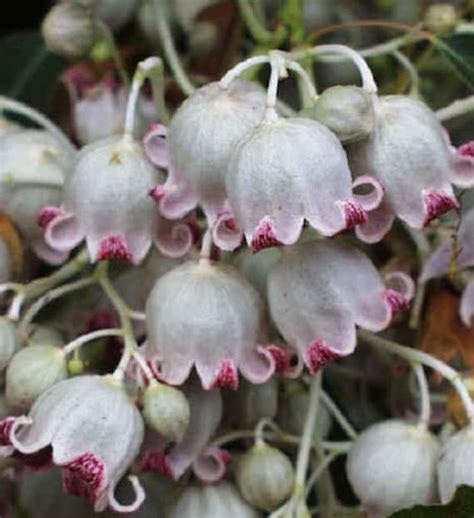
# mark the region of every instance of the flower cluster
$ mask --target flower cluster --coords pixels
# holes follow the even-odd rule
[[[71,64],[61,78],[70,95],[71,138],[32,107],[0,96],[0,109],[28,116],[43,128],[33,130],[0,117],[0,301],[4,313],[0,320],[0,485],[6,473],[20,485],[18,500],[33,517],[46,511],[32,503],[40,492],[46,505],[70,516],[87,515],[84,502],[95,512],[131,513],[136,517],[155,516],[159,507],[170,517],[287,517],[332,516],[341,506],[328,467],[338,455],[347,455],[346,475],[369,518],[380,518],[411,505],[450,501],[458,485],[474,482],[472,471],[463,462],[474,449],[474,409],[469,392],[456,371],[427,352],[397,344],[397,336],[408,341],[407,322],[418,328],[428,282],[440,277],[463,291],[459,312],[464,328],[470,328],[474,310],[474,283],[468,270],[474,265],[474,209],[463,206],[459,190],[474,188],[474,142],[454,147],[436,112],[414,95],[380,95],[367,61],[349,46],[325,45],[291,51],[293,40],[300,41],[288,22],[271,32],[257,24],[274,2],[264,2],[261,15],[253,17],[253,2],[239,2],[243,17],[261,36],[262,47],[289,45],[290,51],[275,50],[240,61],[219,80],[188,79],[173,44],[173,33],[179,25],[188,39],[207,51],[219,40],[215,19],[232,20],[232,6],[208,0],[164,6],[160,0],[139,6],[136,0],[86,2],[63,0],[52,7],[41,29],[48,49],[74,60],[88,56],[99,62],[108,51],[116,71],[87,61]],[[150,42],[157,36],[177,83],[166,77],[161,57],[141,60],[130,80],[112,38],[136,12]],[[430,408],[430,386],[423,364],[452,382],[469,426],[454,433],[446,426],[438,438],[429,428],[447,419]],[[351,60],[361,79],[361,86],[330,86],[318,95],[312,75],[301,63],[321,55]],[[299,112],[278,97],[279,83],[294,73],[302,100]],[[455,218],[461,218],[456,230],[433,252],[431,247]],[[43,485],[58,490],[60,476],[65,493],[82,497],[81,504],[42,489]],[[411,237],[420,257],[397,253]],[[360,343],[404,358],[400,365]],[[268,84],[259,81],[253,67],[269,68]],[[306,2],[301,2],[301,23],[314,15]],[[37,258],[58,268],[44,274]],[[11,517],[0,490],[0,514]],[[428,24],[438,26],[434,9]],[[30,247],[37,261],[21,251]],[[187,96],[176,95],[176,83]]]

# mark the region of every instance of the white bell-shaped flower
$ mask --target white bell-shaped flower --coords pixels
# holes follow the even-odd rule
[[[242,236],[234,227],[231,210],[226,201],[225,179],[230,155],[238,143],[260,122],[264,115],[266,98],[264,90],[255,83],[234,80],[227,89],[216,83],[209,84],[199,89],[183,103],[171,121],[168,133],[169,156],[170,164],[168,176],[165,184],[156,189],[153,196],[159,205],[162,216],[174,219],[181,217],[198,205],[202,207],[208,219],[209,227],[216,228],[216,241],[218,245],[227,248],[236,248]],[[149,137],[149,157],[155,163],[160,164],[161,151],[155,156],[154,149],[160,148],[152,145]],[[162,138],[162,134],[156,133],[156,139]]]
[[[234,267],[206,260],[197,262],[191,261],[169,272],[158,280],[149,297],[146,308],[149,351],[155,353],[160,369],[160,376],[169,384],[182,384],[189,376],[191,369],[194,365],[204,388],[227,386],[238,388],[238,371],[252,383],[262,383],[271,377],[275,369],[276,346],[265,347],[265,322],[262,302],[258,293]]]
[[[344,149],[335,135],[323,125],[313,120],[302,118],[275,118],[261,122],[236,148],[228,165],[226,180],[228,198],[233,209],[237,225],[243,230],[249,245],[254,252],[267,247],[281,244],[290,245],[298,240],[305,220],[323,235],[331,236],[366,221],[366,210],[373,209],[381,202],[382,192],[377,181],[369,176],[358,179],[356,186],[367,185],[371,190],[369,194],[354,195],[351,175]]]
[[[472,461],[474,453],[474,431],[472,427],[468,426],[451,436],[443,446],[438,466],[438,483],[440,496],[443,503],[449,502],[452,498],[456,490],[457,486],[462,485],[474,486],[474,469]]]
[[[397,272],[390,275],[392,281],[396,281],[398,290],[386,288],[379,274],[368,258],[358,250],[335,241],[322,240],[303,243],[289,249],[285,249],[281,261],[271,270],[268,281],[268,295],[271,315],[280,332],[290,346],[294,347],[309,369],[313,373],[330,360],[351,354],[356,346],[356,325],[375,332],[385,329],[389,324],[395,311],[406,307],[414,292],[413,282],[408,276]]]
[[[60,204],[63,198],[63,185],[65,180],[69,175],[73,162],[73,153],[52,135],[44,130],[27,129],[19,131],[10,132],[0,138],[0,209],[8,215],[37,255],[42,259],[52,264],[57,264],[64,261],[67,254],[54,250],[45,243],[40,223],[37,219],[38,211],[45,206],[56,205]]]
[[[469,155],[467,148],[461,148],[458,153],[450,144],[446,133],[433,112],[423,103],[408,97],[395,95],[377,98],[374,105],[376,121],[374,130],[368,138],[347,147],[352,172],[356,175],[375,175],[380,181],[385,191],[383,203],[375,210],[369,211],[367,222],[357,228],[358,238],[370,243],[378,241],[389,231],[396,216],[400,218],[413,228],[420,229],[432,220],[447,211],[459,205],[453,193],[452,183],[461,187],[469,187],[474,185],[474,162]]]
[[[199,517],[214,518],[221,518],[225,516],[230,516],[233,518],[259,518],[261,515],[247,504],[240,495],[236,487],[228,482],[220,482],[219,484],[205,485],[191,485],[184,490],[176,502],[169,511],[168,518],[195,518]]]
[[[116,486],[138,453],[143,438],[144,426],[140,413],[128,396],[121,383],[110,376],[87,375],[64,380],[54,385],[37,399],[28,416],[7,418],[0,423],[0,455],[2,442],[10,444],[10,452],[3,450],[3,454],[17,452],[25,457],[32,456],[41,452],[49,456],[54,464],[63,469],[63,481],[66,492],[84,497],[89,500],[97,512],[102,511],[109,506],[115,511],[130,512],[138,508],[145,498],[143,490],[135,478],[130,478],[136,493],[136,500],[128,505],[119,504],[114,495]]]
[[[399,420],[389,420],[371,426],[358,436],[349,453],[347,463],[347,474],[352,487],[371,517],[387,516],[398,510],[418,504],[429,504],[435,502],[437,496],[436,477],[436,465],[441,447],[436,437],[425,429]]]
[[[67,251],[77,246],[85,237],[91,261],[117,259],[139,263],[145,257],[153,240],[161,252],[171,256],[180,256],[188,251],[192,243],[192,235],[189,226],[180,222],[170,223],[159,216],[148,193],[151,188],[157,181],[159,174],[148,160],[140,144],[130,139],[118,135],[88,145],[81,150],[74,168],[65,185],[65,200],[63,208],[51,219],[45,223],[45,237],[50,246],[61,251]]]

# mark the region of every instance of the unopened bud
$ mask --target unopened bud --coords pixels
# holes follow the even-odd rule
[[[84,370],[84,363],[81,359],[77,358],[74,358],[69,361],[67,366],[69,374],[72,376],[76,376],[82,374]]]
[[[293,489],[294,483],[294,472],[290,459],[279,450],[263,442],[257,442],[240,460],[237,472],[237,484],[244,497],[250,505],[270,512],[289,497]]]
[[[424,22],[426,28],[431,31],[437,33],[444,33],[452,31],[455,27],[458,21],[458,15],[455,6],[448,3],[437,3],[430,6],[425,13]]]
[[[49,345],[31,345],[20,350],[13,357],[6,372],[6,395],[7,403],[14,409],[20,411],[27,411],[41,394],[50,387],[60,381],[67,377],[67,372],[66,359],[62,349]]]
[[[318,121],[333,131],[342,142],[350,142],[367,137],[373,131],[375,119],[372,100],[370,94],[360,87],[352,86],[335,86],[327,89],[321,95],[315,102],[313,106],[304,111],[302,115]]]
[[[12,356],[15,352],[20,347],[21,343],[20,337],[14,324],[10,319],[3,317],[0,320],[0,372],[6,368]]]
[[[181,442],[189,424],[190,416],[190,409],[188,401],[182,392],[172,387],[152,381],[145,391],[144,398],[143,416],[147,425],[157,432],[167,440],[175,442]]]
[[[81,58],[87,56],[91,50],[95,40],[95,25],[89,9],[77,3],[71,2],[63,2],[56,5],[49,11],[42,24],[42,34],[46,45],[49,50],[62,56],[69,58]]]

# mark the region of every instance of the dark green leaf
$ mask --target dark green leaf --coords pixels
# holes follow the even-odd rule
[[[47,111],[54,96],[57,84],[58,76],[67,64],[63,59],[49,52],[44,46],[40,34],[36,32],[25,31],[7,35],[0,39],[0,94],[11,96],[28,104],[42,111]]]
[[[391,518],[474,518],[474,487],[463,485],[458,488],[451,502],[445,505],[416,506],[408,510],[399,511],[391,515]]]
[[[474,90],[474,33],[457,33],[451,35],[434,37],[432,41],[435,46],[448,61],[449,61],[463,81]]]

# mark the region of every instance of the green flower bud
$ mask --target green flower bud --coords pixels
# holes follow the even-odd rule
[[[354,86],[335,86],[327,89],[321,95],[315,102],[312,107],[305,110],[301,115],[315,120],[323,124],[336,134],[339,139],[343,142],[350,142],[367,137],[373,130],[375,121],[373,105],[371,95],[361,88]]]
[[[87,56],[90,52],[95,41],[95,24],[89,9],[77,3],[69,2],[63,2],[54,6],[48,13],[44,20],[41,28],[43,37],[47,48],[53,52],[65,57],[75,59]]]
[[[143,416],[147,425],[157,432],[167,440],[175,442],[181,442],[189,424],[190,416],[190,409],[188,401],[182,392],[172,387],[153,381],[152,381],[145,391],[144,396]]]
[[[67,377],[67,372],[66,359],[62,349],[49,345],[34,345],[23,348],[14,355],[8,366],[6,373],[6,397],[8,405],[14,409],[20,411],[27,411],[38,397],[46,390],[53,385]]]
[[[437,33],[446,33],[452,31],[455,27],[458,21],[458,14],[455,7],[448,3],[437,3],[430,6],[425,13],[424,22],[426,28],[431,31]]]
[[[72,358],[68,363],[68,371],[71,376],[74,376],[82,374],[84,370],[84,363],[81,359],[77,358]]]
[[[248,503],[254,507],[271,512],[284,501],[288,499],[293,489],[294,483],[294,472],[290,459],[279,450],[263,442],[258,442],[240,459],[237,471],[237,483],[242,494]]]
[[[29,345],[53,345],[59,347],[64,346],[64,341],[62,337],[58,331],[51,327],[39,325],[34,325],[30,332],[28,340]]]
[[[21,344],[21,340],[16,327],[12,321],[5,317],[0,317],[0,372],[6,368],[12,356],[19,348]]]

